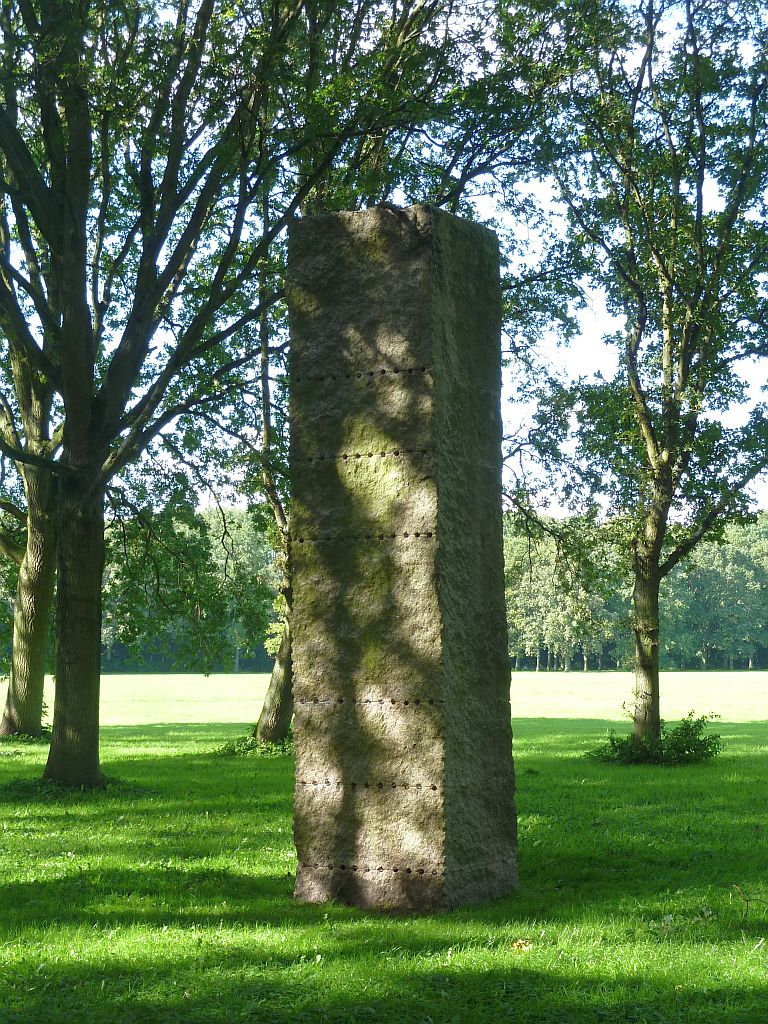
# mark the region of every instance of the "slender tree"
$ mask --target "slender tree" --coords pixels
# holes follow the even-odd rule
[[[563,36],[579,39],[579,64],[550,107],[544,148],[570,227],[574,264],[584,269],[588,281],[606,292],[611,310],[624,325],[609,341],[619,349],[617,375],[550,389],[541,416],[542,430],[551,440],[556,423],[572,438],[583,484],[606,497],[631,557],[636,661],[634,734],[659,736],[659,590],[661,581],[715,528],[747,507],[746,486],[768,466],[768,429],[764,409],[749,393],[747,380],[768,353],[765,280],[768,269],[766,190],[768,186],[768,20],[764,4],[747,0],[719,6],[697,0],[643,0],[638,4],[588,1],[558,8]],[[741,419],[725,417],[731,408],[742,409]]]

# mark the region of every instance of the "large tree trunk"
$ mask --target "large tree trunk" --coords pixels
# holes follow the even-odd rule
[[[270,682],[259,719],[254,731],[255,738],[261,742],[281,743],[287,739],[293,714],[291,631],[290,611],[285,619],[283,633],[278,653],[274,664]]]
[[[0,726],[0,736],[17,735],[40,736],[42,732],[43,689],[48,637],[54,588],[56,561],[55,496],[51,474],[32,467],[26,467],[27,523],[26,548],[20,568],[14,608],[14,624],[11,671],[6,703]]]
[[[44,778],[66,786],[92,788],[101,785],[99,759],[99,699],[101,644],[101,593],[104,558],[104,517],[103,494],[87,497],[90,473],[73,473],[63,476],[60,485],[57,599],[56,604],[56,688],[52,740]]]
[[[651,563],[650,559],[637,556],[635,560],[635,580],[633,598],[635,649],[635,704],[633,716],[633,732],[636,737],[658,739],[660,734],[659,667],[659,596],[660,578],[657,567]]]

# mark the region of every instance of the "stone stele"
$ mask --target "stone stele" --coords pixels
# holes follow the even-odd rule
[[[295,897],[305,901],[340,900],[360,906],[399,909],[448,907],[500,896],[516,886],[516,834],[501,522],[500,303],[498,242],[491,231],[421,204],[406,210],[389,207],[298,219],[291,227],[287,285],[292,345],[290,380],[291,551],[296,758],[294,832],[298,855]]]

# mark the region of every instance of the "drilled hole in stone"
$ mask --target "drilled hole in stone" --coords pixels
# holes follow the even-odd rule
[[[418,869],[417,872],[418,874],[423,875],[424,873],[424,869]]]
[[[409,705],[409,701],[408,700],[404,700],[404,705],[407,706]]]
[[[414,537],[419,538],[421,535],[421,533],[419,532],[415,532],[414,535]]]
[[[341,863],[340,868],[342,871],[346,870],[346,867],[343,863],[342,865]]]
[[[406,869],[406,874],[411,874],[412,872],[413,871],[409,868]]]
[[[352,864],[351,869],[355,873],[358,869],[357,865],[353,865]]]
[[[396,873],[399,870],[398,867],[394,866],[392,870]]]
[[[390,702],[393,705],[397,704],[396,703],[396,699],[394,698],[392,698]]]
[[[378,786],[379,789],[383,789],[383,783],[379,783]]]
[[[409,533],[408,532],[404,532],[403,535],[403,537],[407,538],[409,537]]]
[[[397,788],[397,784],[393,782],[391,785],[392,790]]]
[[[437,786],[434,784],[433,783],[430,787],[430,788],[432,791],[436,791],[437,790]]]
[[[403,784],[403,788],[406,789],[410,788],[409,787],[409,785],[407,782]]]
[[[348,460],[349,457],[348,454],[343,454],[342,456],[343,460]]]
[[[400,370],[399,368],[396,368],[392,371],[396,374],[399,374]]]
[[[393,453],[393,455],[397,457],[398,456],[400,455],[400,451],[399,450],[395,450]]]
[[[377,869],[378,872],[383,872],[384,870],[383,866],[379,866]]]
[[[432,873],[432,875],[437,875],[438,873],[438,871],[437,870],[433,870]]]

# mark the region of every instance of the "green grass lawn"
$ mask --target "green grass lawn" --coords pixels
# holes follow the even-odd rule
[[[291,758],[220,758],[214,751],[255,716],[248,705],[239,720],[227,720],[235,705],[263,685],[263,678],[216,680],[111,677],[105,683],[102,761],[111,786],[99,794],[56,794],[37,784],[45,747],[14,742],[0,744],[0,1022],[55,1022],[407,1022],[411,1024],[500,1021],[561,1024],[766,1024],[768,1016],[768,724],[757,719],[766,676],[719,676],[724,696],[739,713],[719,725],[727,746],[716,762],[682,769],[622,768],[589,762],[580,755],[603,735],[627,695],[603,693],[603,677],[550,676],[526,682],[520,674],[513,683],[520,824],[520,894],[488,906],[423,917],[370,915],[340,906],[298,906],[290,899],[295,861],[291,838]],[[700,698],[707,677],[678,678],[682,712],[719,710]],[[613,701],[614,713],[595,713],[597,699]]]

